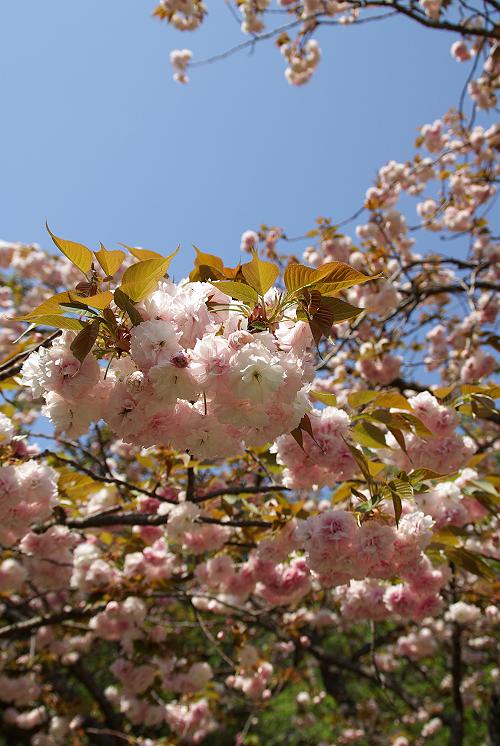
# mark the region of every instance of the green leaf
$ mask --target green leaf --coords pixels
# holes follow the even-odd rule
[[[71,353],[82,363],[93,347],[98,337],[101,320],[99,319],[95,319],[86,324],[81,330],[70,345]]]
[[[257,252],[253,249],[252,253],[253,257],[251,262],[241,265],[241,271],[246,282],[261,296],[265,294],[273,285],[279,274],[279,267],[272,263],[261,260],[258,256]]]
[[[321,402],[326,405],[335,407],[337,404],[337,398],[335,394],[328,393],[316,391],[310,391],[309,394],[310,397]]]
[[[130,319],[131,323],[135,326],[139,325],[143,320],[141,315],[134,305],[134,304],[127,294],[120,288],[116,288],[114,295],[114,299],[116,304],[119,308],[127,313]]]
[[[248,304],[253,308],[258,302],[259,298],[257,292],[250,286],[239,282],[229,281],[218,281],[214,282],[210,282],[219,290],[233,298]]]
[[[54,243],[65,256],[78,268],[86,275],[88,274],[91,268],[93,260],[93,253],[84,245],[60,238],[54,235],[46,222],[46,228],[50,235]]]
[[[98,252],[94,252],[97,259],[106,276],[113,276],[121,266],[126,255],[122,250],[114,250],[108,251],[101,242],[101,248]]]

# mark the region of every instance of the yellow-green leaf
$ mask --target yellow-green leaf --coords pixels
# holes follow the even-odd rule
[[[371,276],[363,274],[349,265],[342,262],[331,262],[323,265],[315,272],[316,282],[315,287],[324,295],[333,295],[342,290],[347,289],[353,286],[365,283],[381,276],[381,273]]]
[[[93,254],[87,247],[81,244],[60,238],[54,235],[46,222],[46,227],[54,243],[65,256],[78,268],[86,275],[87,275],[91,268],[93,260]]]
[[[403,395],[397,392],[385,392],[376,397],[376,405],[385,408],[396,408],[401,409],[408,410],[412,411],[412,407],[407,400]]]
[[[419,468],[407,474],[409,480],[412,485],[416,485],[420,483],[431,479],[436,480],[450,479],[452,475],[450,474],[441,474],[432,470],[425,468]]]
[[[44,314],[31,319],[30,320],[33,327],[38,326],[45,326],[68,330],[80,331],[84,325],[81,321],[75,318],[61,316],[54,314]]]
[[[391,495],[394,509],[396,526],[399,526],[399,522],[402,512],[402,504],[401,497],[398,493],[391,489]]]
[[[335,298],[322,296],[320,306],[328,310],[332,314],[334,323],[339,323],[359,315],[364,309],[355,306],[339,298]]]
[[[349,405],[353,408],[357,408],[371,402],[377,398],[379,392],[366,390],[362,390],[360,391],[354,392],[348,395],[348,401]]]
[[[222,259],[216,255],[211,254],[200,251],[197,247],[193,245],[193,247],[196,251],[195,266],[201,266],[203,265],[216,268],[222,273],[224,269],[224,264]]]
[[[140,261],[143,261],[147,259],[159,258],[163,258],[161,254],[157,252],[151,250],[138,247],[134,247],[127,245],[123,243],[118,244],[122,246],[128,250],[134,257]]]
[[[491,567],[478,555],[462,547],[460,548],[450,548],[445,550],[448,558],[453,562],[467,571],[475,575],[489,579],[493,579],[495,575]]]
[[[121,266],[125,257],[125,253],[120,250],[114,250],[108,251],[101,242],[101,248],[98,252],[94,252],[96,257],[106,276],[113,276]]]
[[[377,476],[377,475],[385,469],[386,465],[383,463],[375,461],[369,461],[368,459],[367,463],[370,474],[373,477]]]
[[[81,296],[75,293],[69,293],[70,300],[101,310],[107,307],[113,299],[113,293],[109,291],[103,291],[91,296]]]
[[[360,444],[366,447],[373,448],[387,448],[384,432],[374,425],[368,422],[360,422],[354,427],[352,432],[355,440]]]
[[[239,282],[227,281],[215,281],[211,283],[219,290],[233,298],[249,304],[253,307],[257,304],[259,298],[257,292],[250,286]]]
[[[16,320],[25,321],[29,321],[41,315],[46,314],[55,315],[64,313],[65,309],[61,308],[60,303],[70,301],[69,292],[62,292],[54,295],[44,301],[29,313],[23,316],[16,317]]]
[[[291,263],[286,268],[284,272],[283,279],[286,289],[290,292],[294,292],[309,286],[316,281],[316,270],[310,267],[296,263]]]
[[[246,282],[260,295],[264,295],[273,285],[279,274],[279,267],[272,263],[261,260],[258,256],[256,250],[252,251],[253,257],[251,262],[241,265],[241,271]]]
[[[440,387],[433,389],[432,394],[436,397],[441,400],[446,398],[453,391],[455,387],[455,385],[449,385],[451,386]]]
[[[121,290],[135,302],[140,301],[155,289],[158,282],[166,273],[173,257],[178,253],[178,249],[167,257],[157,257],[138,262],[125,270],[122,280]]]
[[[328,406],[333,406],[334,408],[337,404],[337,398],[335,394],[317,391],[310,391],[309,395],[314,399],[319,401],[323,403]]]
[[[459,536],[454,534],[449,531],[442,530],[440,531],[433,532],[432,542],[432,546],[440,545],[439,548],[444,547],[459,547],[461,543],[461,540]]]

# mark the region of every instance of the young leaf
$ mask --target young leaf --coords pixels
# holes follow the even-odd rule
[[[121,266],[125,257],[125,253],[120,250],[114,250],[108,251],[101,242],[101,248],[98,252],[94,252],[97,259],[106,276],[113,276]]]
[[[119,308],[127,313],[133,325],[136,326],[140,324],[143,320],[141,315],[128,295],[120,288],[116,288],[114,295],[114,299],[116,304]]]
[[[362,390],[360,391],[354,392],[348,395],[348,401],[349,405],[353,408],[357,408],[366,404],[372,401],[377,398],[379,392],[366,390]]]
[[[377,406],[384,408],[395,408],[407,410],[412,410],[411,406],[405,397],[401,394],[397,392],[384,392],[377,397],[376,402]]]
[[[402,512],[402,502],[399,494],[395,491],[391,489],[391,495],[395,514],[395,518],[396,526],[399,526],[399,520],[401,516]]]
[[[412,429],[417,436],[425,438],[432,437],[432,433],[423,423],[419,418],[409,413],[405,412],[399,415],[408,423],[409,423]]]
[[[177,254],[179,249],[167,257],[156,257],[140,261],[125,270],[123,275],[121,288],[123,292],[136,302],[140,301],[155,289],[158,282],[166,273],[173,257]]]
[[[407,453],[406,444],[403,432],[399,429],[391,425],[387,425],[389,430],[404,453]]]
[[[309,316],[309,325],[316,345],[318,345],[323,336],[329,338],[333,324],[335,320],[334,315],[325,305],[321,304],[319,306],[313,315]]]
[[[325,307],[333,316],[333,323],[338,323],[356,316],[363,312],[364,309],[355,306],[339,298],[326,297],[323,293],[322,296],[320,308]]]
[[[46,222],[46,228],[50,235],[54,243],[65,256],[78,268],[86,275],[87,275],[91,268],[93,259],[92,252],[84,245],[60,238],[54,235]]]
[[[94,319],[85,325],[74,339],[70,346],[71,351],[76,358],[82,363],[93,347],[98,337],[101,320],[99,319]]]
[[[303,447],[303,437],[301,427],[300,429],[300,426],[289,432],[291,433],[290,434],[294,439],[302,450],[304,450]]]
[[[321,291],[322,295],[333,295],[342,290],[379,278],[381,274],[371,276],[363,274],[349,265],[342,262],[332,262],[322,265],[316,272],[317,289]]]
[[[283,277],[283,281],[286,288],[289,292],[294,292],[302,289],[314,284],[315,280],[316,270],[307,266],[296,263],[291,263],[285,269]]]
[[[252,253],[253,257],[250,263],[242,264],[241,271],[246,282],[261,296],[265,294],[273,285],[279,274],[279,269],[277,265],[259,259],[257,251],[253,250]]]
[[[344,440],[363,475],[368,482],[371,483],[372,479],[370,471],[368,465],[368,463],[362,451]]]
[[[409,480],[412,485],[417,485],[424,481],[431,479],[443,479],[444,476],[448,480],[451,476],[451,474],[444,475],[436,472],[432,470],[425,468],[420,468],[411,472],[407,475]]]
[[[159,258],[163,256],[157,252],[150,250],[142,248],[129,246],[123,243],[118,244],[122,246],[128,250],[134,257],[140,261],[143,261],[147,259]]]
[[[47,299],[26,315],[14,318],[16,320],[25,321],[29,321],[41,315],[46,314],[54,315],[63,314],[64,310],[60,305],[62,302],[70,300],[68,292],[61,292]]]
[[[299,428],[307,432],[313,441],[316,442],[314,436],[310,419],[308,415],[304,414],[299,424]]]
[[[495,575],[491,567],[478,555],[462,547],[463,548],[447,548],[445,552],[448,558],[457,565],[469,572],[475,575],[489,579],[493,579]]]
[[[328,393],[316,391],[310,391],[309,393],[310,397],[314,399],[319,401],[328,406],[336,406],[337,402],[337,398],[336,398],[335,394]]]
[[[432,541],[432,546],[437,548],[454,547],[459,547],[461,543],[461,538],[450,531],[442,530],[433,532]]]
[[[369,422],[364,421],[357,424],[353,429],[353,436],[357,442],[366,447],[371,448],[386,448],[387,446],[384,433],[377,427]]]
[[[239,282],[227,281],[218,281],[210,283],[219,290],[233,298],[248,304],[253,307],[258,303],[259,298],[257,292],[250,286]]]
[[[224,269],[224,264],[222,259],[216,255],[211,254],[202,252],[195,246],[192,247],[196,250],[195,266],[200,266],[204,265],[218,269],[222,273]]]
[[[397,477],[390,481],[389,480],[389,485],[390,489],[396,491],[402,498],[410,500],[413,496],[413,488],[410,482],[401,478]]]
[[[108,306],[113,299],[113,294],[109,291],[104,291],[88,297],[70,293],[69,292],[70,301],[74,301],[84,306],[90,306],[99,310],[102,310]]]
[[[44,314],[30,319],[33,328],[37,326],[42,326],[53,327],[58,329],[80,331],[83,326],[82,322],[75,318],[71,318],[54,314]]]

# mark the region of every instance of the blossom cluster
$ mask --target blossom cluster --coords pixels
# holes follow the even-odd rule
[[[30,387],[34,398],[45,397],[44,411],[58,431],[75,438],[87,431],[90,423],[102,417],[117,435],[126,442],[144,445],[169,445],[201,458],[225,457],[239,453],[246,447],[262,445],[297,427],[308,408],[307,388],[313,376],[312,357],[307,353],[313,343],[309,327],[302,321],[281,321],[274,332],[249,330],[247,317],[230,298],[207,282],[174,283],[166,281],[137,307],[144,320],[130,331],[130,356],[113,362],[107,374],[91,354],[80,363],[70,348],[76,334],[66,331],[48,347],[32,353],[22,368],[23,383]]]
[[[4,545],[10,546],[26,535],[32,523],[43,521],[51,515],[52,508],[56,503],[58,474],[54,469],[41,462],[30,460],[18,465],[8,465],[0,466],[0,542]]]

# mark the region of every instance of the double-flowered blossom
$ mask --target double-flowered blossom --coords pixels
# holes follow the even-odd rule
[[[314,410],[309,414],[313,437],[305,433],[302,449],[290,434],[279,437],[273,447],[277,455],[277,462],[285,467],[283,479],[283,485],[297,489],[333,485],[340,481],[347,480],[352,477],[356,470],[356,463],[346,442],[349,429],[349,418],[347,413],[334,407],[329,407],[322,410]]]
[[[166,281],[137,307],[145,319],[130,331],[130,357],[115,361],[107,375],[92,354],[80,362],[70,349],[76,334],[65,332],[48,348],[33,353],[23,367],[22,379],[36,398],[45,397],[44,411],[59,432],[75,437],[86,431],[91,421],[103,417],[116,434],[126,442],[146,446],[169,445],[201,458],[219,458],[238,454],[247,447],[260,446],[297,427],[309,406],[306,394],[313,372],[308,355],[312,340],[308,326],[302,322],[280,321],[274,334],[268,331],[249,332],[247,315],[231,299],[207,282],[185,282],[178,285]]]
[[[49,517],[53,507],[56,503],[58,474],[53,468],[41,462],[31,460],[19,465],[6,465],[0,467],[0,542],[5,545],[10,545],[22,538],[28,531],[32,523],[41,521]]]
[[[185,704],[174,702],[167,704],[165,708],[165,715],[166,721],[171,729],[185,742],[195,744],[201,743],[207,735],[217,729],[217,723],[213,717],[206,699],[200,699],[193,703]]]
[[[439,474],[446,474],[451,473],[464,466],[475,452],[476,447],[472,439],[468,436],[461,436],[456,431],[458,420],[455,411],[439,403],[437,399],[429,392],[423,392],[408,400],[422,423],[427,428],[428,433],[421,436],[411,432],[405,436],[406,444],[406,452],[398,449],[396,440],[391,432],[387,437],[387,441],[393,450],[384,453],[387,461],[407,470],[425,467],[435,471]]]
[[[400,520],[398,526],[381,521],[369,520],[359,524],[354,515],[347,510],[327,510],[309,518],[298,526],[297,532],[306,552],[307,565],[314,572],[322,586],[329,587],[347,584],[351,579],[359,580],[370,578],[386,579],[402,574],[417,564],[423,557],[422,553],[431,540],[433,520],[420,511],[406,512]]]

